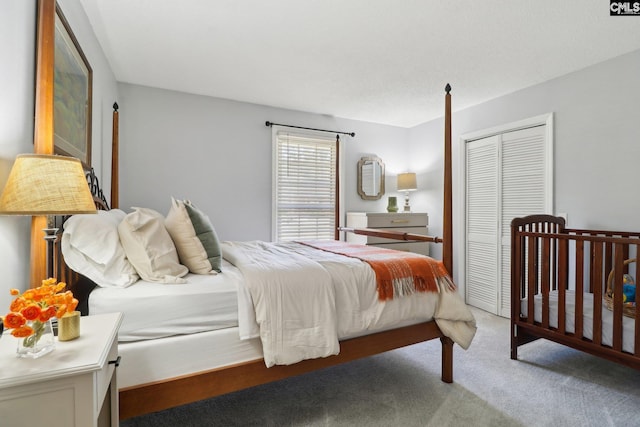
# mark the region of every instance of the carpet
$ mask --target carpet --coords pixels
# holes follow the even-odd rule
[[[454,384],[440,382],[440,344],[438,340],[419,344],[304,375],[159,412],[122,421],[122,427],[165,426],[397,426],[635,426],[640,425],[640,372],[545,340],[539,340],[519,348],[519,361],[509,359],[509,320],[473,308],[478,324],[478,332],[469,350],[465,351],[456,346],[454,352]]]

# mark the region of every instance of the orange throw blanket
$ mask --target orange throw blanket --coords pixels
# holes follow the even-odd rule
[[[373,269],[376,276],[378,296],[379,300],[389,300],[394,298],[412,294],[416,292],[439,292],[438,282],[444,282],[448,290],[455,291],[455,285],[449,276],[442,262],[429,257],[413,253],[405,252],[372,246],[351,244],[340,241],[306,241],[301,243],[322,250],[359,259],[368,263]]]

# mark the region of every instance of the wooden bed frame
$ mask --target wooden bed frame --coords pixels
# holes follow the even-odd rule
[[[632,353],[623,350],[623,312],[622,289],[623,275],[629,271],[626,260],[640,255],[640,233],[572,229],[566,228],[564,218],[547,215],[535,215],[512,220],[511,242],[511,359],[517,360],[519,346],[543,337],[544,338],[640,370],[640,311],[635,306],[634,333],[634,349]],[[603,301],[606,295],[606,287],[609,276],[613,285],[612,311],[613,317],[613,335],[611,345],[603,344],[603,313],[608,309]],[[584,325],[583,315],[586,311],[584,293],[593,295],[593,325]],[[567,321],[567,293],[569,289],[575,291],[575,315]],[[558,305],[557,323],[551,318],[549,294],[557,291]],[[542,310],[540,322],[534,319],[534,295],[542,298]],[[593,334],[591,338],[585,336],[585,327],[592,327]],[[640,268],[636,268],[635,282],[640,283]],[[526,316],[520,304],[526,298]],[[567,328],[570,323],[575,328]]]
[[[431,321],[341,341],[339,355],[304,361],[291,365],[266,368],[263,358],[221,368],[203,371],[170,379],[119,389],[120,419],[125,419],[189,403],[297,375],[437,338],[441,340],[442,354],[442,382],[453,383],[453,341],[442,333],[434,321]],[[443,238],[414,235],[404,233],[384,232],[377,230],[348,230],[361,234],[372,234],[395,239],[416,240],[443,243],[443,261],[449,273],[453,270],[452,239],[451,142],[451,87],[447,84],[445,99],[445,160],[444,171],[445,177]],[[67,271],[60,254],[57,254],[56,268],[57,276],[65,279],[77,298],[81,301],[80,307],[86,304],[90,291],[95,285],[87,279]],[[112,168],[112,189],[118,189],[117,137],[117,122],[118,118],[117,105],[114,105],[114,160]],[[114,199],[112,191],[111,205],[117,206],[117,195]],[[106,200],[101,196],[101,203],[106,205]]]

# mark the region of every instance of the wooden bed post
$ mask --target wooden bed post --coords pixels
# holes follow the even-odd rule
[[[340,172],[336,173],[335,198],[335,208],[334,219],[335,223],[334,228],[334,240],[340,240],[340,181]],[[339,166],[340,164],[340,137],[338,133],[336,136],[336,171],[340,170]]]
[[[441,380],[446,383],[453,383],[453,348],[454,342],[449,338],[444,336],[440,338],[440,340],[442,345],[441,348],[442,353],[441,357],[442,361],[441,372]]]
[[[451,138],[451,87],[448,83],[445,88],[446,93],[445,100],[445,120],[444,141],[445,145],[444,150],[444,191],[443,214],[443,243],[442,254],[443,264],[451,276],[453,276],[453,256],[452,223],[452,161]]]
[[[111,208],[115,209],[119,207],[119,114],[117,101],[113,105],[113,109],[112,142],[112,156],[111,179]]]
[[[452,213],[452,158],[451,135],[451,87],[448,83],[445,88],[446,93],[445,98],[445,118],[444,141],[444,189],[443,212],[443,239],[442,258],[444,266],[453,278]],[[448,383],[453,383],[453,341],[449,338],[444,336],[440,338],[442,346],[442,362],[441,381]]]
[[[38,17],[36,59],[36,81],[34,133],[34,154],[53,154],[53,145],[54,71],[55,6],[55,0],[38,0]],[[46,243],[43,237],[43,229],[47,228],[47,218],[43,216],[33,216],[31,226],[30,287],[39,286],[40,282],[46,278]]]

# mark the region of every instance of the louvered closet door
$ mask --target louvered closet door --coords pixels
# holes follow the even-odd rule
[[[505,317],[510,317],[510,223],[513,218],[532,214],[549,213],[551,204],[550,186],[548,182],[550,175],[546,153],[549,148],[545,140],[545,126],[538,126],[468,142],[466,148],[466,297],[469,304]]]
[[[466,196],[467,228],[466,269],[466,287],[467,303],[496,314],[496,296],[498,292],[498,273],[497,269],[498,249],[498,200],[497,196],[499,179],[498,161],[499,135],[467,144],[466,156]]]
[[[510,242],[510,225],[513,218],[542,213],[548,213],[546,187],[546,175],[545,126],[536,127],[502,134],[502,178],[501,203],[502,207],[501,230],[501,272],[498,316],[510,317]]]

